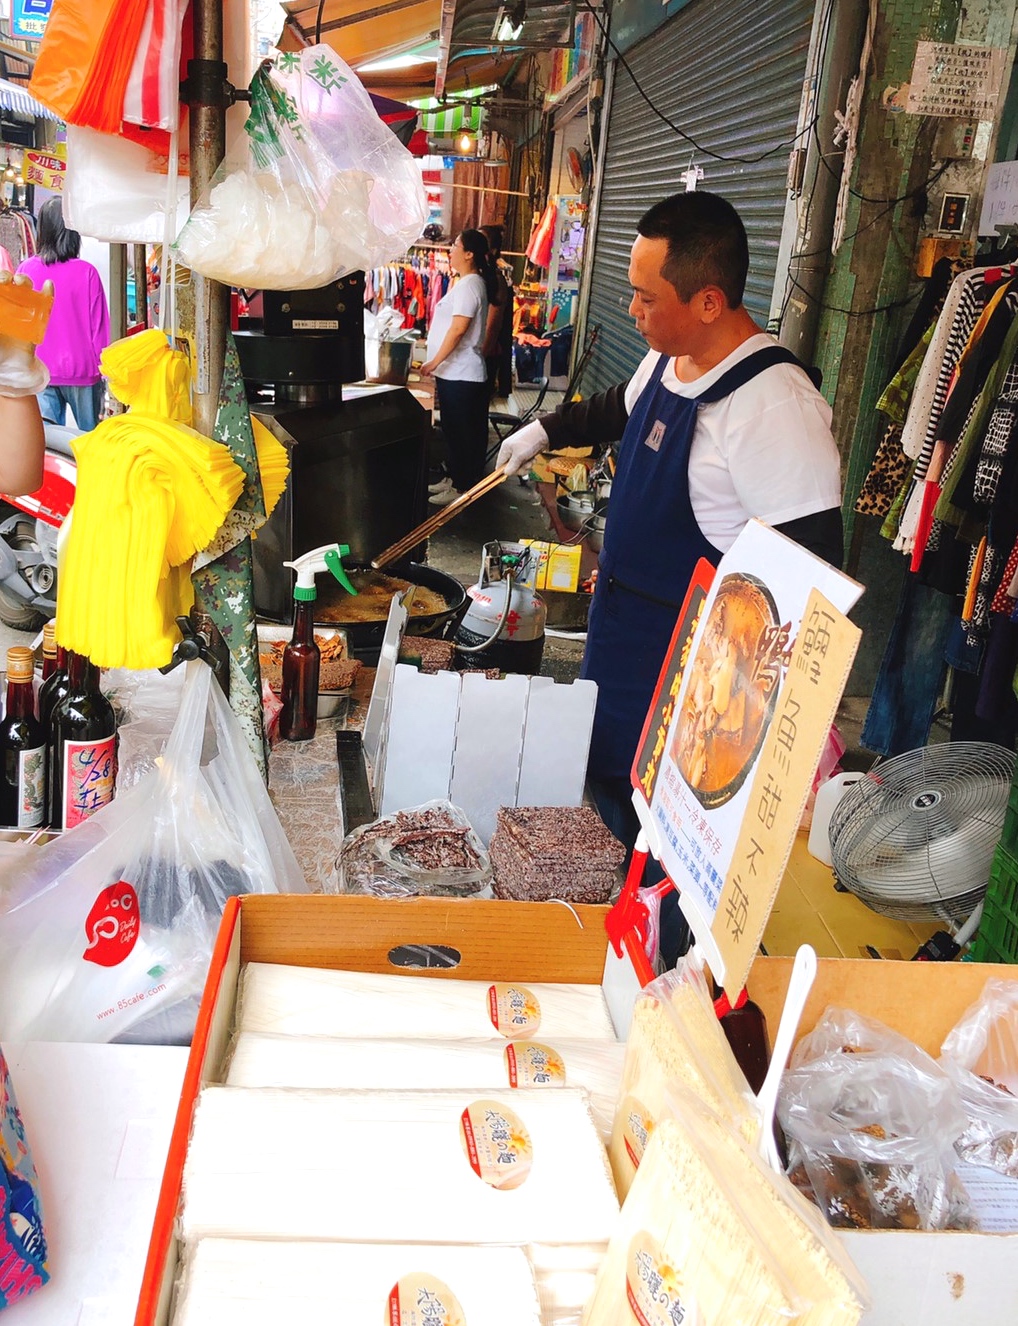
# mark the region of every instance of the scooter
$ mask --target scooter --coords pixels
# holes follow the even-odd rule
[[[59,528],[72,508],[76,487],[76,466],[70,443],[80,434],[77,429],[44,422],[46,446],[43,483],[37,491],[29,495],[15,497],[0,493],[0,621],[10,628],[26,631],[37,631],[56,612],[57,538]]]

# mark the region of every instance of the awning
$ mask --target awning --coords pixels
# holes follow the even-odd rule
[[[412,49],[437,36],[441,7],[440,0],[391,0],[372,9],[364,9],[362,0],[326,0],[321,9],[321,39],[332,46],[352,68]],[[315,0],[289,0],[284,5],[287,26],[279,43],[280,49],[292,49],[314,41],[320,6]]]
[[[0,108],[29,117],[42,118],[61,123],[61,119],[25,90],[14,83],[0,78]]]

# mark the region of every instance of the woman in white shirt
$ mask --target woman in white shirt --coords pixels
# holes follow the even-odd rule
[[[485,235],[475,229],[467,229],[457,236],[450,249],[450,267],[457,278],[435,308],[428,337],[428,357],[421,374],[433,376],[442,431],[448,450],[448,477],[434,486],[429,502],[445,506],[482,479],[488,439],[488,412],[489,396],[483,348],[489,302],[497,292],[498,277]]]

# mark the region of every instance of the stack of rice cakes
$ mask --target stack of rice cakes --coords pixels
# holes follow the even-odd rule
[[[488,851],[495,877],[493,888],[496,897],[504,900],[541,901],[556,898],[575,903],[602,904],[608,901],[617,883],[626,848],[610,833],[594,810],[588,807],[503,807],[498,810],[496,829]]]

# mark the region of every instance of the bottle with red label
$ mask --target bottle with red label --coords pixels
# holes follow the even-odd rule
[[[32,649],[16,645],[7,650],[7,692],[5,717],[0,726],[0,823],[3,827],[21,829],[35,828],[43,824],[45,815],[46,744],[43,729],[36,716],[33,684],[34,660]]]
[[[68,692],[54,705],[51,717],[48,780],[49,821],[53,828],[64,830],[75,827],[113,799],[116,773],[116,720],[112,705],[99,689],[99,670],[86,656],[68,651]]]

